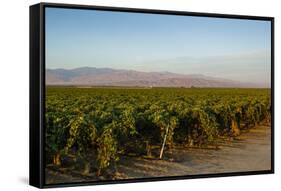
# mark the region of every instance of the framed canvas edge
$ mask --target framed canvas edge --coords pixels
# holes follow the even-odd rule
[[[274,83],[274,34],[274,17],[226,14],[210,13],[192,12],[168,10],[144,9],[136,8],[116,7],[85,5],[70,4],[48,3],[41,3],[30,6],[30,13],[31,13],[33,9],[39,10],[39,19],[33,22],[30,14],[30,94],[30,133],[29,146],[30,150],[29,157],[29,184],[39,188],[50,188],[76,186],[99,185],[110,184],[131,183],[142,182],[161,181],[205,178],[213,178],[235,176],[273,174],[275,166],[274,153],[275,152],[274,143],[275,136],[274,131],[275,122],[274,121]],[[209,174],[202,174],[179,176],[151,177],[147,178],[126,179],[118,180],[89,181],[53,184],[45,184],[45,139],[44,135],[45,95],[45,7],[61,8],[112,11],[122,12],[143,13],[159,14],[170,15],[178,15],[191,16],[208,17],[232,19],[243,19],[269,21],[271,22],[271,100],[272,106],[271,110],[272,114],[271,127],[271,170],[232,172]],[[32,31],[32,28],[39,23],[39,31]],[[35,50],[31,43],[39,44],[39,50]],[[35,67],[36,65],[33,58],[36,58],[39,69]],[[36,80],[40,83],[35,85],[32,79]],[[36,39],[34,37],[34,33],[40,37]],[[39,116],[39,122],[35,118],[34,116]],[[34,150],[34,143],[38,146]],[[34,180],[35,175],[37,175],[36,180]],[[34,160],[39,158],[39,161]],[[33,99],[34,97],[40,99]]]
[[[41,106],[42,94],[41,90],[42,84],[41,80],[42,76],[40,72],[42,69],[42,61],[41,57],[42,51],[42,39],[41,35],[43,31],[41,30],[42,25],[41,4],[37,4],[30,6],[29,11],[29,46],[30,53],[29,56],[29,105],[29,184],[36,187],[41,188],[43,187],[42,167],[43,167],[42,154],[42,133],[43,133],[41,120],[42,116]]]

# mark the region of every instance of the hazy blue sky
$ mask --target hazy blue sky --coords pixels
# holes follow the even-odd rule
[[[143,71],[166,71],[178,73],[193,74],[202,74],[216,77],[220,77],[247,82],[252,82],[266,84],[270,84],[270,53],[271,49],[270,36],[270,22],[249,20],[182,16],[113,12],[71,9],[46,8],[46,68],[74,68],[86,66],[95,67],[107,67],[119,69],[129,69]]]

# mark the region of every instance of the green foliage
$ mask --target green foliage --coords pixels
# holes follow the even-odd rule
[[[65,149],[67,153],[69,150],[75,146],[77,147],[78,154],[84,154],[86,153],[89,146],[90,145],[95,142],[95,141],[97,137],[97,131],[93,123],[90,123],[90,119],[89,119],[85,116],[81,114],[76,117],[75,118],[70,120],[69,125],[69,134],[66,146]]]
[[[241,128],[253,126],[264,120],[270,121],[271,117],[270,89],[208,89],[194,88],[190,89],[182,88],[123,89],[113,88],[87,88],[47,87],[46,108],[46,152],[50,159],[46,161],[51,164],[52,158],[56,158],[56,162],[61,153],[67,155],[73,154],[95,165],[90,169],[95,169],[98,175],[105,169],[118,160],[121,155],[131,151],[135,154],[142,154],[141,148],[151,144],[160,147],[168,127],[166,143],[169,147],[179,143],[190,142],[197,144],[207,144],[215,141],[219,136],[223,135],[236,136]],[[91,159],[89,153],[94,153]]]
[[[112,133],[112,129],[113,129],[112,125],[107,125],[104,130],[100,136],[97,140],[98,144],[97,155],[98,171],[98,175],[99,175],[101,170],[109,166],[111,161],[115,161],[118,160],[117,155],[116,157],[117,147],[117,143],[115,138],[114,140],[114,137]]]

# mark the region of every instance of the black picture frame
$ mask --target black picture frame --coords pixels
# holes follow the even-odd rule
[[[203,178],[216,177],[239,176],[246,175],[269,174],[274,173],[274,17],[267,17],[243,15],[220,14],[214,13],[205,13],[193,12],[177,11],[163,10],[143,9],[116,7],[93,6],[85,5],[64,4],[46,3],[40,3],[35,5],[30,6],[30,83],[30,109],[29,150],[29,184],[39,188],[63,187],[70,186],[95,185],[102,184],[125,183],[137,182],[160,181],[169,180],[186,179]],[[45,141],[44,133],[45,83],[45,8],[49,7],[76,9],[96,10],[141,13],[148,13],[170,15],[178,15],[203,17],[226,18],[245,19],[254,20],[271,21],[271,101],[272,105],[271,136],[271,169],[262,171],[240,172],[194,175],[178,176],[164,177],[150,178],[115,180],[108,180],[96,182],[62,183],[64,184],[45,184],[45,176],[44,172],[45,164],[45,155],[44,151]]]

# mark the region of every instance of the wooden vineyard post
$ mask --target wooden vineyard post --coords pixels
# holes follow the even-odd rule
[[[166,131],[162,145],[159,158],[162,159],[162,157],[164,149],[167,136],[169,128],[169,126],[167,126],[166,129]]]

